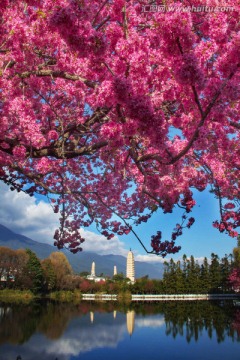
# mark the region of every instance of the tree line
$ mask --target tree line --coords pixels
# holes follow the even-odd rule
[[[147,275],[136,280],[132,285],[126,277],[121,273],[116,275],[111,278],[106,277],[106,281],[95,282],[86,278],[87,273],[74,274],[73,270],[65,254],[58,252],[54,252],[47,258],[43,260],[39,260],[35,253],[28,249],[13,250],[6,247],[0,247],[0,285],[2,289],[5,288],[25,290],[29,289],[34,293],[47,293],[62,290],[68,290],[72,291],[77,289],[84,293],[96,293],[100,292],[112,294],[116,293],[145,294],[172,294],[195,293],[225,293],[238,290],[233,287],[231,280],[234,272],[238,267],[239,247],[234,249],[233,254],[225,255],[221,260],[218,255],[212,253],[210,260],[205,257],[201,265],[192,255],[188,259],[186,255],[183,255],[182,260],[175,261],[172,259],[168,262],[164,262],[164,271],[162,279],[149,279]]]
[[[67,284],[71,284],[74,278],[73,271],[65,255],[60,252],[54,252],[47,258],[40,261],[34,252],[29,249],[25,249],[13,250],[6,247],[0,247],[0,275],[1,283],[0,281],[1,288],[7,288],[25,290],[29,289],[36,294],[42,292],[50,292],[50,291],[63,289]]]
[[[178,261],[174,262],[172,258],[169,263],[165,263],[165,268],[163,278],[163,288],[168,290],[168,293],[211,293],[228,292],[232,290],[228,279],[233,267],[232,256],[225,255],[221,260],[218,255],[212,253],[210,261],[205,257],[201,265],[195,259],[192,255],[189,259],[185,254],[182,258],[182,261]]]

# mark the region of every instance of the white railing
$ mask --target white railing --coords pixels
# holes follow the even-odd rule
[[[115,294],[82,294],[82,299],[85,300],[95,300],[99,299],[104,300],[117,300],[117,295]]]
[[[132,295],[132,301],[151,301],[172,300],[209,300],[220,299],[234,298],[238,297],[234,294],[160,294],[156,295],[150,294],[146,294],[144,295]]]
[[[213,300],[230,299],[239,298],[239,294],[140,294],[136,294],[131,296],[131,300],[134,301],[155,301],[176,300]],[[116,294],[82,294],[82,299],[85,300],[114,300],[112,301],[118,300],[118,295]]]

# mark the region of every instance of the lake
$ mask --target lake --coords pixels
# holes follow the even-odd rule
[[[223,301],[174,301],[151,303],[144,302],[125,304],[114,302],[97,303],[84,301],[79,304],[58,304],[51,302],[42,301],[27,305],[11,304],[0,304],[0,360],[15,360],[19,354],[23,360],[102,360],[135,359],[139,360],[172,359],[196,360],[201,359],[232,359],[240,359],[240,308],[231,299]]]

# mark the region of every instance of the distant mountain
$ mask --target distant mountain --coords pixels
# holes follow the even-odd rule
[[[116,265],[118,273],[122,272],[125,276],[126,270],[126,259],[124,256],[116,255],[100,255],[96,253],[84,251],[77,254],[73,254],[66,250],[62,250],[67,257],[75,273],[78,273],[84,271],[90,271],[92,262],[94,261],[96,265],[96,273],[99,275],[103,273],[105,275],[112,276],[114,265]],[[58,251],[56,247],[35,241],[23,235],[15,233],[6,227],[0,224],[0,246],[4,246],[16,250],[29,248],[41,259],[47,258],[52,252]],[[136,279],[146,275],[153,279],[157,279],[162,278],[163,272],[163,264],[157,264],[135,261],[135,271]]]

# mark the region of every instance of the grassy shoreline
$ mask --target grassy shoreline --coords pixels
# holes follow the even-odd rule
[[[89,295],[89,299],[78,290],[69,291],[65,290],[55,291],[48,294],[41,294],[35,295],[29,290],[20,290],[4,289],[0,291],[0,302],[15,303],[23,302],[26,303],[33,301],[37,299],[49,299],[53,301],[59,302],[78,303],[85,300],[103,301],[107,299],[103,296],[107,294],[100,293],[92,294]],[[179,300],[209,300],[232,299],[239,299],[240,295],[238,294],[157,294],[159,295],[154,294],[134,295],[129,292],[122,292],[115,295],[114,299],[109,295],[110,298],[108,300],[125,302],[144,301],[156,301]]]
[[[36,296],[29,290],[22,290],[24,291],[19,290],[3,289],[4,290],[0,290],[0,301],[3,302],[13,303],[16,302],[30,302],[36,298]]]
[[[51,292],[47,297],[48,298],[55,301],[66,302],[80,302],[82,299],[82,295],[80,291],[76,289],[77,290],[71,291],[66,291],[63,290]]]

